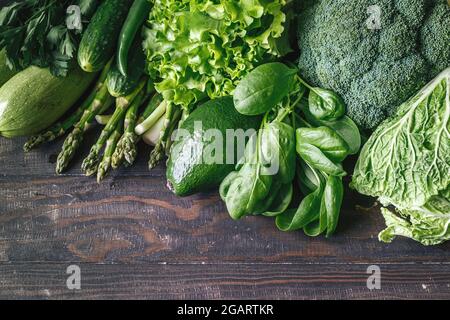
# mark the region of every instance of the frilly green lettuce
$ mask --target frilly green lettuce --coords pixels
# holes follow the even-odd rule
[[[231,94],[240,79],[258,65],[285,54],[287,49],[284,33],[287,22],[286,9],[288,1],[282,0],[267,1],[263,0],[155,0],[145,31],[144,47],[147,51],[148,71],[151,77],[155,79],[157,90],[162,93],[165,99],[188,109],[197,101],[205,97],[214,98]]]

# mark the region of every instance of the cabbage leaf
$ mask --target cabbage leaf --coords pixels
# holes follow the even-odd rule
[[[382,210],[388,227],[380,235],[381,241],[390,242],[397,235],[412,238],[426,245],[438,244],[450,239],[450,102],[450,68],[448,68],[416,95],[402,105],[395,116],[381,124],[363,148],[353,176],[352,187],[362,194],[378,197],[383,204],[396,206],[399,216],[386,209]]]

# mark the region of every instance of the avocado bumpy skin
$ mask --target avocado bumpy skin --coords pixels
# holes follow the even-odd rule
[[[347,104],[348,114],[362,129],[373,129],[396,111],[398,107],[438,74],[450,65],[450,5],[444,0],[305,0],[300,8],[298,36],[301,53],[299,60],[300,71],[306,80],[314,85],[333,90],[340,94]],[[370,16],[367,9],[374,4],[381,8],[381,28],[372,30],[367,27],[367,22]]]

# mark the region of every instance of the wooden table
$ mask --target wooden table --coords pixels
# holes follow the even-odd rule
[[[177,199],[165,186],[165,171],[162,165],[150,173],[145,165],[149,150],[142,146],[139,162],[132,168],[115,172],[99,186],[94,179],[83,177],[79,170],[81,158],[77,159],[69,172],[61,177],[54,174],[54,162],[61,145],[61,141],[28,154],[21,152],[23,140],[0,140],[0,298],[87,299],[104,298],[191,299],[323,299],[450,298],[450,244],[434,247],[424,247],[410,240],[400,238],[391,244],[378,243],[377,233],[385,226],[377,208],[369,208],[373,201],[351,193],[347,194],[337,235],[331,239],[306,237],[302,232],[282,233],[277,230],[271,218],[254,217],[235,222],[230,219],[223,204],[215,192]],[[72,265],[79,266],[81,273],[81,290],[71,290],[66,286],[67,268]],[[381,290],[369,290],[367,286],[367,268],[375,264],[381,269]],[[93,137],[85,141],[88,146],[94,141]]]

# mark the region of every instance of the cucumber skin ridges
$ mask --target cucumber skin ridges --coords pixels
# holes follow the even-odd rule
[[[117,38],[133,1],[129,0],[105,0],[97,10],[85,32],[80,43],[78,54],[78,62],[81,68],[87,72],[95,72],[102,69],[114,55],[117,44]]]

